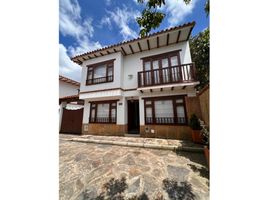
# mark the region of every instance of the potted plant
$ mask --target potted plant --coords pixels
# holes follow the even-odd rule
[[[194,114],[192,114],[190,118],[189,125],[191,127],[192,131],[192,139],[194,143],[197,143],[202,144],[203,142],[201,134],[201,132],[202,126],[201,128],[200,123],[198,117]]]
[[[205,144],[204,148],[204,152],[207,162],[209,168],[209,130],[206,126],[204,122],[200,120],[200,126],[202,127],[201,132],[201,133],[203,140],[204,145]]]

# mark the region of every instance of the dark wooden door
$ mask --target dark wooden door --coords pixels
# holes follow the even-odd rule
[[[77,134],[81,134],[82,125],[83,113],[83,109],[73,110],[68,110],[64,108],[63,111],[63,113],[61,125],[61,131],[59,132],[64,133]]]
[[[140,127],[139,120],[139,101],[137,100],[129,100],[128,103],[128,133],[133,134],[139,134],[139,125]]]

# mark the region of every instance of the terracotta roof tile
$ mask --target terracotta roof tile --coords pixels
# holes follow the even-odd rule
[[[79,95],[72,95],[70,96],[66,96],[59,98],[60,100],[69,99],[77,99],[75,98],[79,99]]]
[[[175,30],[185,28],[183,27],[193,26],[195,25],[195,21],[192,22],[183,24],[178,26],[172,27],[168,29],[165,29],[161,31],[150,34],[148,36],[135,38],[130,40],[125,41],[115,44],[111,45],[98,49],[91,51],[75,56],[70,59],[75,62],[74,59],[78,58],[79,57],[94,53],[102,51],[108,49],[120,46],[121,45],[122,45],[136,41],[137,41],[148,38],[164,33],[169,32]]]
[[[61,75],[59,75],[59,80],[64,82],[69,83],[73,85],[80,86],[80,83],[69,78],[65,77]]]

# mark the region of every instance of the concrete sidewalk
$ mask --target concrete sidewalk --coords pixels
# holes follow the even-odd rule
[[[203,146],[201,145],[195,144],[189,141],[167,139],[151,138],[133,137],[109,136],[84,135],[83,136],[73,135],[67,135],[61,134],[61,140],[80,142],[87,143],[107,144],[114,145],[133,147],[146,148],[154,149],[173,150],[177,149],[178,150],[192,152],[203,152]]]

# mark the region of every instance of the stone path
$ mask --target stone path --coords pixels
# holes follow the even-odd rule
[[[104,136],[86,135],[78,136],[80,135],[74,136],[76,135],[61,135],[62,139],[69,140],[67,141],[85,142],[89,143],[106,144],[118,145],[123,146],[138,147],[147,148],[160,149],[171,150],[178,149],[186,151],[199,152],[203,152],[203,146],[201,145],[195,144],[189,141],[175,140],[169,139],[149,138],[135,137],[131,137],[109,136]]]
[[[60,168],[59,172],[60,186],[60,200],[67,200],[106,199],[194,199],[209,199],[208,172],[206,168],[204,155],[201,153],[195,153],[181,152],[178,156],[174,151],[141,148],[137,148],[105,144],[84,143],[71,141],[67,141],[65,136],[60,136]]]

